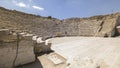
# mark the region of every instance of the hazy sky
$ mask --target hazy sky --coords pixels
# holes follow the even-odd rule
[[[107,14],[115,12],[120,12],[120,0],[0,0],[0,6],[2,6],[9,9],[13,9],[28,13],[30,13],[43,16],[50,16],[61,19],[73,17],[87,17],[96,15]]]

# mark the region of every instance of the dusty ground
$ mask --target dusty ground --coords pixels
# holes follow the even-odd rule
[[[120,60],[119,62],[120,58],[120,38],[102,38],[96,37],[98,38],[92,37],[65,37],[61,38],[57,38],[48,40],[53,43],[52,48],[54,50],[61,55],[67,59],[68,67],[69,68],[120,68]]]

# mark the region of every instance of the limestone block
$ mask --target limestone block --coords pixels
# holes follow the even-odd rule
[[[36,61],[35,60],[35,57],[33,47],[33,41],[32,41],[23,40],[19,42],[19,46],[20,44],[19,48],[18,55],[16,62],[16,66],[26,64],[32,62]]]
[[[0,29],[0,36],[9,35],[10,33],[9,29]]]
[[[37,38],[36,42],[39,43],[40,43],[44,42],[42,37],[38,37],[40,38]]]
[[[38,58],[41,63],[43,67],[44,68],[66,68],[67,67],[66,63],[66,59],[65,58],[61,56],[56,53],[49,53],[51,54],[39,56]]]
[[[118,34],[120,34],[120,26],[118,26],[116,27]]]
[[[47,43],[49,44],[42,46],[43,52],[46,52],[51,51],[51,43]]]
[[[34,36],[33,35],[32,40],[36,41],[38,37],[39,36]]]
[[[16,55],[17,43],[18,42],[0,42],[0,61],[3,61],[1,62],[0,62],[0,66],[1,64],[0,68],[12,68],[12,65]],[[21,40],[19,41],[18,56],[15,62],[15,66],[21,65],[24,64],[30,63],[35,61],[35,57],[33,47],[33,41],[31,40],[32,41],[28,40]]]
[[[32,40],[33,34],[24,34],[26,35],[22,35],[22,39],[27,40]]]
[[[13,60],[14,60],[16,51],[15,50],[16,43],[4,43],[0,44],[0,62],[1,60],[0,65],[3,65],[1,66],[0,67],[1,68],[12,68]]]
[[[4,35],[6,36],[1,36],[0,39],[2,42],[15,42],[17,39],[17,35]]]
[[[42,43],[37,43],[34,48],[35,48],[35,53],[39,53],[43,51],[43,46],[45,46],[45,42],[40,42]]]
[[[47,43],[47,46],[45,40],[44,42],[38,43],[36,43],[35,47],[34,45],[35,51],[35,53],[46,52],[51,51],[51,43]]]

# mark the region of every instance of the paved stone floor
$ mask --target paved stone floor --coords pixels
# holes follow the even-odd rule
[[[46,41],[53,43],[52,44],[52,48],[54,51],[62,56],[67,59],[67,61],[68,67],[66,68],[120,68],[120,60],[119,62],[120,58],[120,38],[108,38],[92,37],[62,37],[60,38],[53,38]],[[19,67],[16,68],[42,68],[42,67],[39,61],[35,61],[37,62],[29,64]]]
[[[53,50],[67,59],[68,67],[69,68],[120,68],[120,60],[119,62],[120,58],[120,38],[107,38],[91,37],[65,37],[61,38],[57,38],[51,39],[48,41],[54,43],[52,44],[52,48]]]

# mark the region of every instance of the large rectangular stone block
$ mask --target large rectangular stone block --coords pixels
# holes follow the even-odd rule
[[[67,67],[66,63],[66,59],[58,54],[56,53],[50,53],[50,54],[39,56],[38,58],[41,63],[43,68],[66,68]]]
[[[22,38],[21,34],[19,37],[19,41],[17,37],[19,36],[16,35],[2,35],[4,36],[0,37],[0,62],[1,60],[0,64],[0,68],[13,68],[13,64],[14,60],[15,60],[14,66],[17,66],[33,62],[35,61],[34,48],[33,44],[34,46],[34,44],[32,40],[32,36],[30,35],[26,35],[22,36],[25,38]],[[16,51],[17,53],[17,44],[18,46],[18,53],[16,55]],[[16,61],[15,58],[16,56],[17,55]]]

